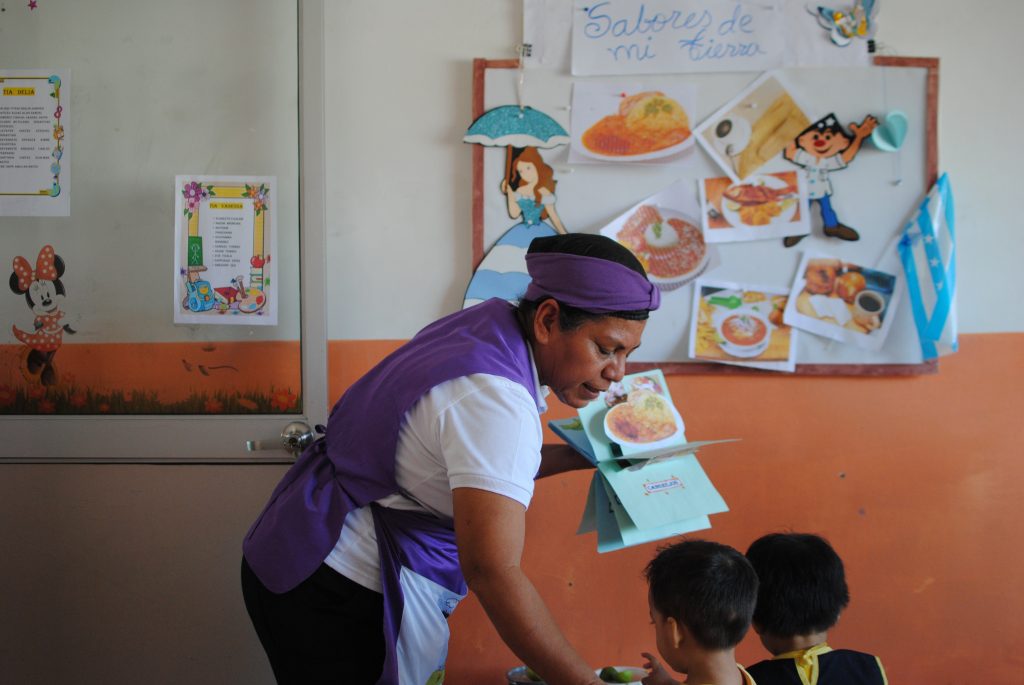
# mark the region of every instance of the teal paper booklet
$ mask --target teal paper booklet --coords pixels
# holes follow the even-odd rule
[[[549,422],[552,431],[597,466],[578,533],[597,531],[599,553],[711,527],[708,515],[727,511],[728,507],[703,470],[694,452],[703,446],[732,440],[686,442],[684,421],[672,403],[663,374],[659,369],[628,375],[578,412],[577,418]]]

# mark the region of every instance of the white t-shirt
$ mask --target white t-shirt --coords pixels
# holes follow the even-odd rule
[[[834,193],[829,176],[829,172],[844,169],[847,165],[839,153],[820,159],[804,150],[798,148],[792,162],[805,169],[808,185],[808,198],[814,200]]]
[[[380,505],[398,509],[424,511],[449,521],[453,517],[452,489],[460,487],[476,488],[509,497],[527,507],[532,497],[534,478],[540,466],[540,453],[543,437],[539,415],[547,406],[538,407],[528,391],[516,382],[489,374],[474,374],[442,383],[431,390],[413,405],[399,434],[396,455],[396,480],[403,493],[377,500]],[[348,513],[337,544],[325,560],[328,566],[363,586],[381,592],[379,556],[372,514],[367,506]],[[538,384],[537,397],[543,396]]]

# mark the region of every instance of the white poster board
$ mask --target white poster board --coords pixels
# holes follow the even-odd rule
[[[907,65],[860,68],[792,69],[780,71],[803,103],[809,103],[811,121],[832,111],[844,122],[860,121],[865,115],[901,110],[910,122],[910,133],[899,152],[883,152],[867,145],[854,164],[836,175],[834,207],[852,224],[862,229],[861,241],[845,242],[823,236],[817,208],[812,209],[813,233],[798,246],[786,250],[778,239],[717,245],[720,264],[704,276],[721,281],[762,283],[767,286],[788,288],[794,281],[803,252],[812,250],[889,273],[900,271],[895,238],[930,186],[934,169],[934,109],[929,107],[935,61],[906,59]],[[639,201],[679,182],[691,184],[694,201],[698,202],[698,179],[722,175],[721,167],[703,153],[683,174],[675,167],[651,164],[617,165],[569,165],[566,146],[543,152],[545,160],[554,167],[560,217],[569,231],[596,233]],[[883,370],[922,366],[921,348],[909,308],[902,308],[894,317],[883,348],[874,352],[809,334],[800,336],[796,359],[798,367],[868,367]],[[654,364],[689,363],[688,334],[692,305],[692,285],[664,294],[662,308],[651,317],[642,347],[631,361]],[[693,120],[701,122],[760,76],[752,73],[644,76],[644,83],[652,87],[691,83],[697,85],[699,106]],[[482,246],[485,252],[510,224],[503,198],[497,190],[504,175],[504,150],[485,148],[483,154],[481,188]],[[566,72],[535,68],[526,72],[523,103],[548,113],[569,129],[568,107],[574,79]],[[497,68],[484,71],[484,110],[516,101],[516,69]],[[796,168],[780,156],[763,166],[763,173],[786,171]]]

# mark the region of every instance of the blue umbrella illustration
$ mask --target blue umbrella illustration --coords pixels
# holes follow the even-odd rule
[[[488,110],[473,122],[464,135],[463,142],[496,147],[505,146],[507,151],[506,166],[506,181],[510,176],[514,148],[534,147],[544,149],[550,149],[569,142],[569,136],[562,126],[546,114],[527,106],[505,105]]]

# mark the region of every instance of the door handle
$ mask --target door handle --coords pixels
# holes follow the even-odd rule
[[[303,422],[297,421],[286,425],[281,434],[279,440],[270,440],[266,441],[256,440],[246,441],[246,451],[269,450],[284,450],[296,457],[307,447],[315,441],[316,435],[309,425]]]

